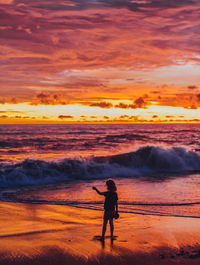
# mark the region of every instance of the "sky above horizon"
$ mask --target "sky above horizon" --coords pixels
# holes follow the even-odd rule
[[[200,122],[200,1],[196,0],[68,0],[64,1],[56,0],[0,0],[0,123],[57,123],[80,122],[171,122]]]

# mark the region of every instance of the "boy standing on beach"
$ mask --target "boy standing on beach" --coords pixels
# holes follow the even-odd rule
[[[111,239],[114,239],[113,234],[114,230],[113,217],[118,218],[118,196],[116,191],[117,189],[114,181],[112,180],[108,180],[106,181],[107,189],[109,191],[104,192],[100,192],[96,187],[93,187],[94,190],[100,195],[101,195],[105,196],[104,209],[104,218],[102,231],[102,235],[101,239],[104,240],[106,229],[108,221],[109,220],[110,225],[110,229]]]

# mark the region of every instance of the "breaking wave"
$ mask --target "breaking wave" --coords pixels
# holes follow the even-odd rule
[[[161,147],[149,146],[138,148],[138,151],[117,155],[101,157],[73,159],[68,158],[58,162],[51,162],[40,160],[33,160],[27,159],[20,163],[12,164],[0,163],[0,188],[11,187],[15,187],[23,185],[34,185],[43,184],[81,179],[98,179],[110,177],[114,178],[121,177],[142,177],[159,179],[164,179],[175,174],[186,174],[200,171],[200,155],[193,151],[188,151],[181,147],[174,147],[169,149],[165,149]]]

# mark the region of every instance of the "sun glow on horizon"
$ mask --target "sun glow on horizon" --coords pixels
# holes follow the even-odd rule
[[[106,109],[96,106],[87,106],[79,104],[59,105],[39,105],[35,106],[28,103],[20,103],[18,104],[0,104],[0,123],[72,123],[76,122],[83,123],[87,122],[92,123],[115,123],[119,122],[132,123],[140,123],[151,122],[155,123],[160,122],[169,123],[180,122],[180,123],[185,121],[190,122],[200,122],[196,117],[200,117],[200,108],[196,109],[186,109],[182,107],[177,107],[153,105],[147,106],[144,108],[134,108],[136,109],[127,108],[111,107]],[[127,100],[124,102],[129,103],[129,101]]]

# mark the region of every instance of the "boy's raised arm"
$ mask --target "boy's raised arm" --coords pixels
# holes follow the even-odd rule
[[[92,189],[96,191],[99,195],[104,195],[104,192],[100,192],[96,187],[92,187]]]

